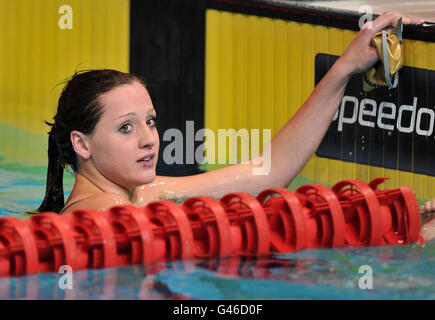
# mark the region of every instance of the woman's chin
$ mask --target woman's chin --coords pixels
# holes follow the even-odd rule
[[[139,180],[137,185],[139,186],[148,184],[153,182],[156,178],[156,174],[155,173],[153,174],[148,175],[142,179]]]

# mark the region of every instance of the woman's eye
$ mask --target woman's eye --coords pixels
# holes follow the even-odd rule
[[[127,123],[127,124],[122,125],[120,129],[119,130],[120,132],[125,134],[126,133],[130,132],[131,130],[131,124]]]
[[[147,124],[153,127],[155,127],[157,125],[157,121],[156,117],[152,117],[148,119],[147,120]]]

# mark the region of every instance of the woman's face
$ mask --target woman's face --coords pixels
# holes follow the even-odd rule
[[[130,190],[140,185],[152,182],[156,176],[155,169],[158,158],[159,138],[156,126],[156,113],[149,94],[143,85],[136,81],[130,84],[120,86],[104,94],[100,98],[103,113],[92,134],[89,138],[91,158],[95,167],[104,177],[125,188]]]

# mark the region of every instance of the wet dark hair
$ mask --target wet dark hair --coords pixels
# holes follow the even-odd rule
[[[63,89],[58,102],[57,112],[53,119],[53,123],[46,122],[51,128],[48,139],[48,165],[45,197],[37,211],[42,212],[50,211],[59,213],[62,209],[64,205],[63,178],[63,172],[65,168],[70,167],[75,171],[79,170],[76,154],[70,140],[70,135],[71,131],[76,130],[88,135],[92,133],[98,122],[102,113],[102,107],[99,99],[102,94],[106,93],[119,86],[137,81],[145,86],[144,82],[135,75],[109,69],[100,70],[76,71],[72,78],[68,81]]]

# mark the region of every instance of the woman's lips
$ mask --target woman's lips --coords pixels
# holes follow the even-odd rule
[[[154,163],[154,156],[155,155],[143,158],[142,159],[137,161],[142,167],[146,168],[153,167]],[[151,158],[148,160],[144,160],[148,158],[149,158]]]

